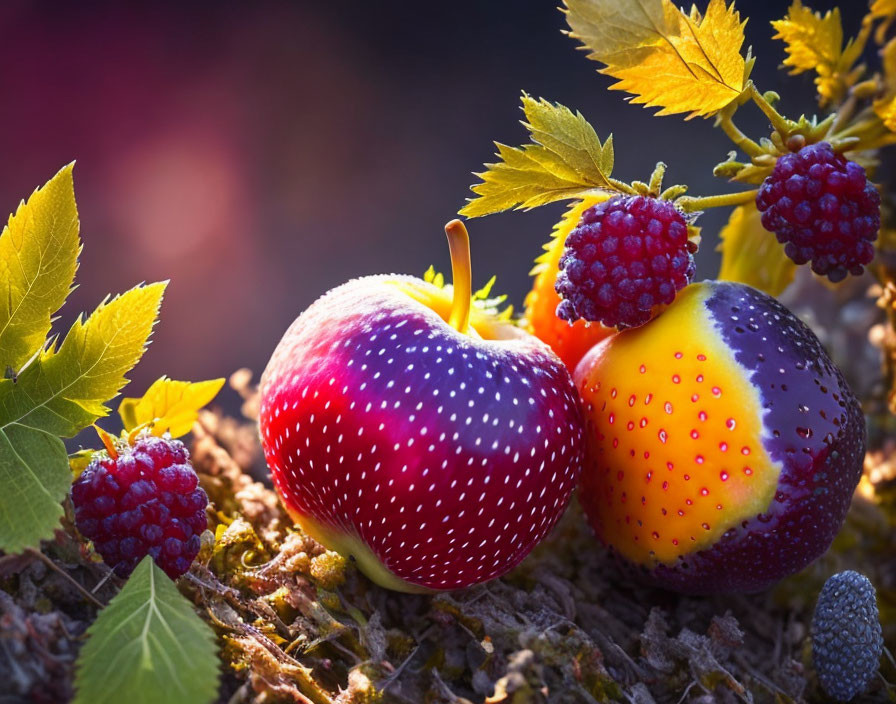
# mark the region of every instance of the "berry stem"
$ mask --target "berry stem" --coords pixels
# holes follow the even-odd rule
[[[854,151],[874,149],[893,143],[896,139],[896,135],[886,127],[869,106],[862,111],[843,129],[835,134],[831,134],[828,140],[831,144],[841,143],[844,139],[852,137],[857,139],[854,143],[849,144],[848,151]]]
[[[760,145],[746,135],[734,124],[732,115],[727,113],[720,116],[719,125],[723,131],[735,145],[741,149],[745,154],[751,157],[761,155],[765,152]]]
[[[787,137],[791,131],[792,127],[792,123],[777,111],[751,81],[748,90],[752,99],[769,120],[773,128],[783,137]]]
[[[48,567],[59,574],[64,579],[68,582],[88,601],[98,608],[102,609],[106,605],[101,602],[79,582],[72,577],[67,571],[61,568],[49,557],[45,555],[39,550],[32,548],[28,548],[27,552],[39,559]]]
[[[472,302],[472,290],[471,259],[469,237],[466,227],[460,220],[454,219],[445,225],[445,230],[449,243],[452,272],[453,299],[448,322],[451,326],[460,332],[466,334],[469,329],[470,314]]]
[[[630,195],[638,195],[638,191],[628,184],[624,182],[611,178],[607,178],[608,182],[621,193],[624,193]]]
[[[758,193],[758,189],[748,190],[748,191],[710,196],[695,197],[687,196],[680,198],[676,201],[676,206],[685,212],[693,212],[710,208],[719,207],[739,206],[754,201]]]

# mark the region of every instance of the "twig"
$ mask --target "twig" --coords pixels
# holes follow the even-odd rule
[[[416,654],[421,646],[418,644],[404,661],[388,676],[382,680],[380,690],[384,692],[399,676]]]
[[[38,558],[72,585],[86,599],[100,609],[104,608],[105,605],[101,602],[89,591],[62,568],[55,564],[52,559],[45,555],[41,552],[32,548],[28,548],[28,553]]]
[[[114,573],[110,568],[106,573],[94,587],[90,592],[94,594],[112,577]]]
[[[891,665],[896,669],[896,659],[890,649],[884,646],[883,651]]]
[[[680,699],[678,700],[677,704],[681,704],[685,700],[689,693],[692,688],[698,684],[698,680],[693,680],[686,688],[683,693]]]

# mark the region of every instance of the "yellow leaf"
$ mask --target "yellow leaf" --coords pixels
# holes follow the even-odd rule
[[[884,94],[873,102],[873,108],[876,114],[890,131],[896,132],[896,39],[892,39],[885,45],[881,51],[885,88]]]
[[[881,61],[886,85],[888,93],[896,93],[896,39],[891,39],[884,47],[881,51]]]
[[[634,94],[633,102],[660,109],[659,114],[689,113],[689,117],[713,115],[737,98],[743,90],[753,63],[751,57],[746,59],[739,53],[744,40],[744,23],[732,5],[728,8],[723,0],[711,0],[703,18],[695,7],[687,15],[668,0],[565,0],[570,36],[582,42],[589,58],[604,64],[602,72],[619,80],[612,88]]]
[[[875,32],[875,38],[878,44],[883,44],[888,29],[896,16],[896,0],[874,0],[871,5],[868,15],[869,20],[883,19],[884,20],[877,28]]]
[[[896,0],[874,0],[870,8],[869,14],[874,18],[885,18],[896,14]]]
[[[777,242],[774,235],[763,228],[760,215],[754,203],[737,207],[732,213],[728,222],[721,231],[719,250],[722,254],[722,263],[718,279],[745,283],[774,296],[778,295],[793,281],[796,265],[786,255],[781,244]]]
[[[896,133],[896,94],[882,100],[876,101],[873,104],[874,111],[881,120],[887,129]]]
[[[78,215],[74,196],[72,176],[73,164],[69,164],[57,173],[43,188],[36,190],[26,203],[22,201],[0,236],[0,371],[10,368],[15,372],[43,346],[51,325],[51,316],[64,302],[72,287],[80,248]]]
[[[792,68],[790,74],[797,74],[814,69],[818,73],[819,93],[822,89],[821,80],[834,72],[842,51],[843,32],[839,8],[829,11],[823,16],[803,6],[799,0],[794,0],[785,18],[771,23],[777,32],[773,38],[784,40],[787,54],[784,64]]]
[[[471,188],[478,197],[471,199],[458,213],[467,217],[477,217],[513,208],[529,209],[558,200],[581,197],[596,190],[617,190],[610,178],[614,161],[612,135],[602,144],[595,131],[582,115],[563,106],[523,95],[522,104],[526,120],[523,124],[528,129],[533,143],[519,148],[498,144],[500,162],[486,165],[487,171],[477,174],[483,181]]]
[[[839,8],[829,11],[823,16],[802,5],[801,0],[794,0],[785,18],[771,23],[777,33],[774,38],[785,41],[787,56],[783,64],[791,67],[791,75],[813,70],[816,74],[815,82],[822,105],[832,102],[839,102],[858,77],[858,72],[850,72],[858,58],[865,43],[864,35],[860,40],[852,39],[843,48],[843,32]]]
[[[82,449],[68,456],[69,464],[73,478],[79,477],[92,461],[97,451],[92,449]]]
[[[189,432],[198,415],[199,410],[213,400],[226,380],[222,378],[200,382],[175,381],[163,376],[151,385],[142,398],[122,398],[118,411],[122,419],[126,432],[143,425],[152,423],[152,433],[159,436],[168,431],[173,437],[179,437]]]

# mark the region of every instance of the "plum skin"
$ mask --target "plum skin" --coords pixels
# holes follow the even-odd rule
[[[842,524],[862,472],[865,447],[865,427],[860,405],[813,332],[776,300],[745,285],[726,282],[705,282],[690,286],[669,310],[643,329],[624,332],[599,344],[578,365],[574,376],[585,403],[588,449],[579,498],[597,535],[634,574],[650,584],[683,593],[700,594],[759,591],[802,569],[826,551]],[[723,527],[714,543],[689,551],[684,543],[675,559],[633,559],[634,551],[625,549],[624,530],[606,519],[608,485],[617,468],[624,473],[635,465],[610,464],[598,431],[607,427],[596,405],[595,382],[618,383],[620,396],[626,396],[624,374],[606,380],[613,347],[627,340],[647,358],[668,365],[674,350],[686,340],[703,340],[729,350],[732,364],[741,370],[740,394],[755,396],[761,407],[761,447],[770,463],[766,470],[777,472],[777,482],[761,510],[749,512],[735,502],[715,511],[716,506],[695,498],[687,510],[702,511]],[[690,469],[695,487],[704,479],[717,482],[720,467],[703,465]],[[635,499],[628,514],[638,522],[638,503]],[[638,359],[627,360],[635,377]],[[717,437],[704,437],[699,442],[718,442]],[[668,526],[674,525],[674,516],[669,511]]]

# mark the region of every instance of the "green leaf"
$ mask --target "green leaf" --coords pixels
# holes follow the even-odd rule
[[[53,346],[46,350],[20,374],[16,382],[9,380],[0,381],[0,433],[13,423],[44,430],[63,437],[71,437],[110,411],[104,404],[116,395],[127,381],[124,375],[140,360],[155,321],[167,282],[137,287],[113,299],[104,301],[85,322],[79,317],[58,349]]]
[[[88,630],[88,640],[81,650],[77,663],[75,704],[161,704],[204,704],[216,699],[218,683],[218,664],[214,632],[195,612],[170,579],[158,568],[150,557],[145,557],[137,567],[120,593],[111,600]]]
[[[78,215],[74,196],[72,174],[73,164],[69,164],[57,173],[43,188],[36,190],[26,203],[22,201],[0,236],[0,369],[12,368],[15,372],[42,347],[51,326],[51,316],[64,302],[72,288],[80,248]]]
[[[11,423],[0,432],[0,550],[13,554],[38,545],[40,540],[51,537],[63,513],[62,502],[71,483],[71,478],[65,446],[59,438],[42,430]]]
[[[483,181],[471,188],[478,197],[472,199],[458,213],[467,217],[476,217],[514,208],[529,209],[559,200],[582,197],[597,190],[619,191],[610,177],[614,162],[612,135],[602,144],[594,129],[581,114],[561,105],[523,95],[522,104],[526,120],[523,124],[528,129],[533,143],[519,148],[496,143],[502,162],[486,164],[487,171],[475,174]]]
[[[59,436],[71,437],[110,411],[104,404],[117,394],[126,381],[124,376],[141,357],[155,321],[166,283],[138,287],[101,305],[86,321],[77,320],[59,348],[46,349],[14,380],[0,379],[0,550],[15,553],[27,547],[38,547],[40,540],[51,538],[62,514],[61,504],[71,483],[71,472],[65,448]]]
[[[793,281],[796,264],[786,256],[782,245],[761,225],[761,216],[753,202],[733,210],[728,222],[721,231],[718,249],[722,254],[722,262],[718,279],[745,283],[776,297]]]

